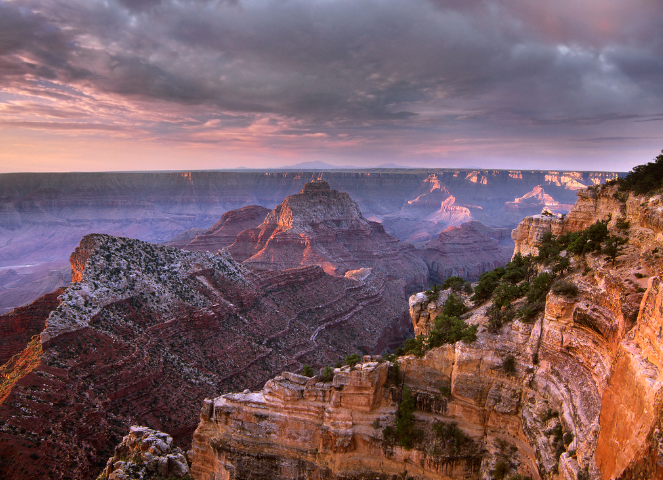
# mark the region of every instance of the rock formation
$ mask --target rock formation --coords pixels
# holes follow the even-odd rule
[[[7,314],[0,316],[0,337],[3,341],[0,345],[0,365],[4,365],[9,359],[23,350],[33,336],[39,335],[45,326],[46,320],[51,312],[58,306],[60,302],[58,298],[64,291],[63,287],[49,294],[43,296],[26,306],[17,308]]]
[[[475,280],[484,272],[506,264],[509,260],[513,252],[513,244],[508,237],[506,229],[490,229],[477,222],[467,222],[458,227],[451,227],[441,232],[438,237],[424,244],[423,249],[423,257],[429,269],[429,278],[431,283],[439,283],[452,275]]]
[[[262,224],[239,234],[236,240],[228,249],[235,259],[260,268],[273,269],[291,268],[306,265],[320,265],[327,273],[338,276],[365,267],[381,271],[389,278],[400,278],[405,280],[409,289],[420,289],[427,285],[428,270],[418,251],[412,246],[404,243],[386,233],[381,224],[365,220],[357,204],[347,194],[332,190],[326,181],[314,181],[306,184],[299,194],[290,196],[269,213]]]
[[[259,226],[264,220],[270,210],[264,207],[256,205],[250,205],[224,213],[220,220],[207,230],[198,234],[193,238],[178,242],[169,242],[169,245],[185,249],[191,251],[206,251],[215,252],[234,243],[238,234],[245,230]]]
[[[538,213],[545,209],[554,214],[563,214],[568,212],[572,207],[572,205],[566,204],[562,204],[549,195],[545,193],[544,189],[539,185],[529,192],[513,201],[505,203],[505,209],[516,211],[522,216],[534,214]]]
[[[156,480],[162,478],[182,478],[189,475],[189,466],[184,452],[173,444],[173,438],[169,435],[143,426],[131,426],[129,433],[115,449],[114,456],[108,460],[106,467],[98,479],[103,480]]]
[[[341,357],[359,351],[376,354],[401,342],[412,330],[402,298],[406,286],[402,280],[390,280],[370,269],[339,277],[327,275],[320,267],[310,266],[280,271],[255,271],[232,260],[228,253],[191,252],[108,235],[85,236],[71,258],[73,284],[59,296],[38,337],[26,338],[40,327],[24,316],[25,325],[10,331],[17,339],[9,339],[7,346],[24,342],[22,350],[0,368],[0,478],[88,479],[99,474],[115,445],[130,425],[139,424],[170,433],[178,445],[187,446],[197,422],[197,410],[205,397],[257,387],[282,370],[299,370],[305,363],[316,366],[331,365]],[[13,325],[11,314],[0,317],[0,325]]]
[[[606,219],[611,233],[628,233],[628,240],[613,263],[601,253],[574,258],[566,280],[577,287],[578,293],[548,293],[544,312],[529,323],[517,319],[497,329],[487,328],[487,305],[476,307],[463,317],[469,324],[479,324],[478,339],[469,345],[461,342],[432,349],[422,357],[406,356],[399,359],[402,382],[416,398],[415,427],[422,431],[422,439],[409,450],[392,442],[384,427],[396,424],[395,413],[405,389],[382,380],[390,364],[370,361],[354,369],[337,369],[331,384],[284,375],[268,382],[262,391],[223,396],[205,402],[191,453],[193,474],[201,478],[254,478],[262,472],[282,479],[401,478],[507,478],[518,475],[557,480],[663,478],[663,284],[659,275],[662,265],[660,252],[663,229],[660,197],[621,197],[612,186],[578,191],[578,203],[564,219],[524,220],[514,234],[519,252],[533,252],[540,231],[564,232],[577,230]],[[424,293],[410,299],[413,326],[425,333],[439,308],[439,301],[432,306]],[[437,421],[447,426],[436,428]]]
[[[384,222],[386,231],[405,241],[424,224],[433,227],[422,237],[413,241],[422,242],[437,236],[442,229],[474,219],[492,227],[514,227],[521,219],[518,213],[503,211],[504,203],[524,195],[540,184],[559,203],[572,203],[573,191],[577,186],[604,182],[616,175],[607,173],[572,172],[492,171],[470,172],[456,169],[387,171],[373,169],[368,171],[304,172],[231,172],[79,173],[0,174],[0,269],[41,268],[40,278],[45,278],[50,270],[66,265],[67,258],[83,236],[94,232],[135,238],[151,242],[165,242],[186,230],[193,229],[194,236],[201,233],[228,211],[252,205],[274,208],[287,196],[299,192],[308,181],[323,177],[335,189],[350,194],[367,218]],[[448,192],[456,198],[453,206],[469,210],[471,218],[457,216],[453,211],[444,225],[429,222],[419,215],[430,215],[431,211],[424,209],[418,214],[413,210],[391,222],[386,218],[423,194],[435,188]],[[0,270],[0,314],[29,302],[68,282],[35,292],[40,286],[37,278],[9,290]],[[46,269],[38,266],[46,262],[60,262]]]

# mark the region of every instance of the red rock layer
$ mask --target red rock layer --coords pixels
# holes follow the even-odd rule
[[[58,297],[66,290],[62,288],[43,296],[26,306],[17,308],[11,312],[4,315],[0,316],[0,337],[2,340],[0,343],[0,365],[5,364],[10,358],[23,350],[34,335],[38,335],[44,328],[46,320],[51,311],[55,309],[60,303]]]
[[[256,205],[250,205],[224,213],[221,219],[203,233],[198,235],[190,241],[171,245],[191,251],[208,251],[213,252],[226,247],[234,243],[238,234],[245,230],[256,227],[262,223],[270,210],[264,207]]]
[[[197,422],[197,413],[204,398],[224,392],[258,387],[277,372],[298,369],[305,363],[317,366],[333,364],[338,358],[362,349],[373,353],[403,340],[410,327],[402,297],[404,282],[387,280],[376,271],[362,281],[330,276],[318,267],[306,267],[280,272],[250,272],[225,257],[163,247],[133,240],[97,235],[88,237],[72,260],[76,266],[85,255],[87,259],[80,283],[72,285],[63,296],[63,303],[52,313],[42,337],[44,349],[33,370],[15,380],[7,398],[0,404],[0,478],[27,479],[88,479],[100,473],[113,447],[132,424],[141,424],[170,433],[180,445],[187,446]]]
[[[358,207],[348,194],[329,189],[329,183],[322,181],[315,181],[307,184],[299,194],[290,196],[272,211],[260,226],[241,232],[229,249],[235,259],[263,268],[280,269],[304,265],[320,265],[327,273],[338,275],[364,267],[377,268],[391,278],[405,279],[409,289],[420,289],[427,284],[428,271],[425,264],[414,247],[403,243],[386,233],[381,224],[364,219]]]

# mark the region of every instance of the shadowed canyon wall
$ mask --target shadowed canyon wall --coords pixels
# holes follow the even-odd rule
[[[614,187],[578,191],[578,202],[563,221],[543,216],[525,219],[514,232],[518,252],[535,251],[537,239],[546,231],[560,232],[581,230],[599,220],[608,220],[609,232],[629,235],[615,262],[599,253],[573,259],[571,272],[565,278],[579,289],[577,294],[548,294],[544,312],[530,324],[516,319],[496,330],[488,328],[486,304],[466,314],[467,323],[479,325],[478,341],[468,344],[461,342],[432,349],[422,357],[406,356],[399,359],[403,384],[385,380],[392,365],[369,358],[358,368],[336,369],[332,382],[290,376],[287,372],[269,381],[261,391],[223,396],[205,402],[191,453],[196,478],[257,478],[260,474],[283,479],[428,478],[494,478],[499,470],[504,479],[517,474],[549,479],[651,479],[663,477],[662,397],[663,365],[663,306],[659,273],[662,269],[661,197],[618,197]],[[396,413],[405,385],[415,395],[415,425],[424,437],[409,450],[393,442],[383,427],[397,424]],[[441,309],[442,300],[430,301],[424,293],[409,300],[413,325],[423,331]],[[453,424],[463,433],[446,437],[434,435],[436,423]],[[504,359],[513,358],[512,367],[506,369]],[[625,233],[623,221],[630,222]]]
[[[595,172],[487,171],[455,170],[407,170],[390,170],[315,172],[213,172],[0,174],[0,314],[30,301],[60,286],[67,286],[69,279],[58,277],[70,254],[85,234],[98,233],[124,236],[152,242],[166,242],[190,229],[182,238],[192,238],[217,222],[225,212],[250,205],[274,208],[287,196],[300,192],[306,182],[318,178],[326,179],[332,188],[349,194],[357,202],[366,219],[382,222],[387,232],[402,240],[419,245],[434,238],[445,228],[476,219],[488,226],[513,228],[525,214],[539,213],[550,201],[542,192],[530,195],[539,185],[559,204],[573,203],[573,191],[581,186],[604,182],[617,174]],[[52,262],[35,276],[33,271],[46,262]],[[523,201],[507,205],[524,196]]]

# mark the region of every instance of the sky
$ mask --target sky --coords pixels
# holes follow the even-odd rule
[[[0,0],[0,172],[40,171],[192,170],[275,167],[311,161],[366,167],[389,163],[411,167],[458,167],[624,171],[657,157],[663,145],[663,0],[653,0],[349,0]]]

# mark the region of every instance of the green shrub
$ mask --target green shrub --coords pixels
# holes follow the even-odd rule
[[[440,422],[435,422],[432,426],[433,430],[437,437],[439,439],[445,442],[449,446],[451,451],[455,454],[459,453],[461,447],[470,440],[458,426],[455,422],[446,423]]]
[[[471,299],[476,304],[480,304],[489,299],[497,287],[499,281],[506,272],[505,267],[500,267],[488,272],[484,272],[480,277],[477,285],[474,289],[474,294]]]
[[[426,335],[418,335],[417,337],[408,339],[404,342],[402,346],[397,349],[397,354],[402,355],[413,354],[418,357],[422,357],[428,349],[426,343]]]
[[[510,354],[509,354],[503,359],[502,364],[502,370],[509,375],[515,374],[516,372],[516,360],[514,356]]]
[[[313,368],[307,364],[304,364],[302,370],[302,375],[306,376],[307,377],[313,377],[315,374],[315,372]]]
[[[630,227],[630,222],[625,219],[627,218],[622,217],[618,218],[615,225],[617,229],[621,231],[625,231],[629,229]]]
[[[462,278],[457,276],[451,276],[446,279],[441,286],[442,289],[450,289],[455,292],[465,291],[470,283]]]
[[[466,343],[470,343],[476,340],[476,336],[478,328],[477,325],[468,326],[465,322],[457,317],[449,317],[441,315],[436,317],[433,329],[428,337],[428,349],[438,347],[444,344],[452,344],[461,340]]]
[[[323,383],[327,383],[332,381],[333,380],[334,372],[332,368],[328,366],[327,366],[322,370],[321,375],[321,380]]]
[[[354,353],[345,357],[345,364],[351,366],[349,367],[353,367],[362,360],[359,354],[355,353]]]
[[[564,280],[558,280],[552,284],[551,290],[554,294],[567,296],[570,297],[574,297],[579,294],[579,290],[577,285],[571,282]]]
[[[662,153],[655,158],[654,162],[650,162],[644,165],[639,165],[633,168],[629,174],[619,182],[619,191],[632,191],[637,195],[648,194],[656,190],[661,188],[663,177],[663,150]]]
[[[459,317],[466,312],[468,309],[461,298],[454,295],[450,294],[444,303],[441,314],[450,317],[455,316]]]
[[[501,459],[496,463],[494,476],[495,480],[503,480],[510,469],[510,466],[505,459]]]
[[[414,412],[416,407],[414,396],[411,390],[408,386],[403,386],[402,399],[397,410],[396,417],[395,435],[399,444],[409,450],[413,445],[421,440],[423,436],[422,432],[414,428],[415,422]]]
[[[387,376],[388,381],[395,385],[399,385],[402,379],[401,377],[400,366],[398,360],[394,360],[391,368],[389,368]]]
[[[448,398],[451,396],[451,388],[447,386],[442,386],[438,388],[442,396]]]

